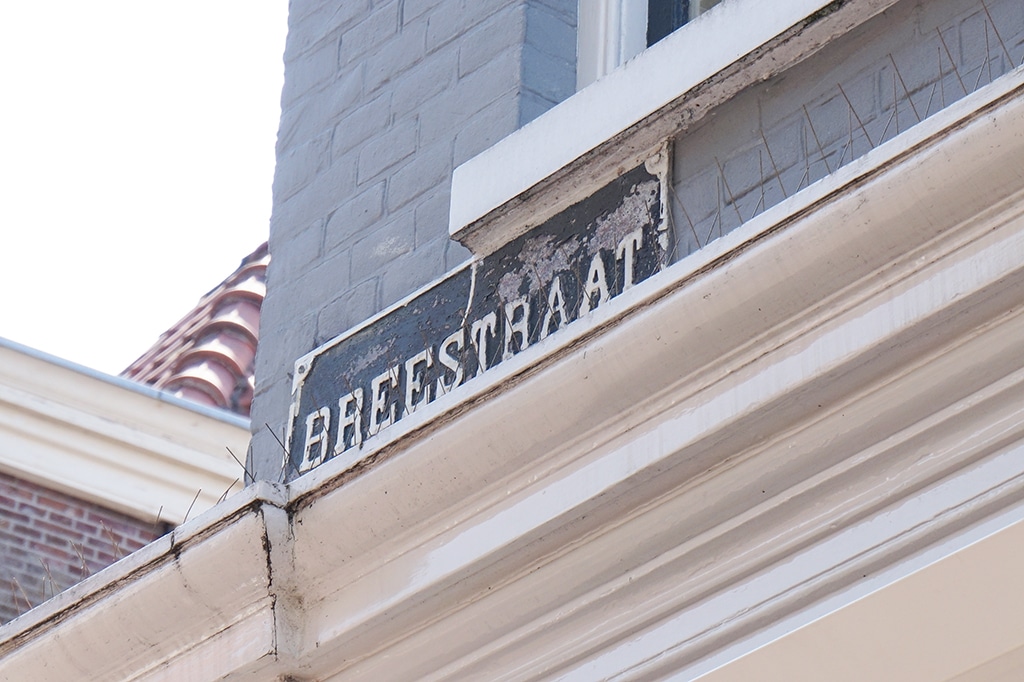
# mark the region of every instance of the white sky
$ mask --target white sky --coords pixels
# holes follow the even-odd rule
[[[288,0],[0,0],[0,336],[115,375],[126,367],[267,238]]]

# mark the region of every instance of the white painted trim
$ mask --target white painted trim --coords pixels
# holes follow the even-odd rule
[[[646,48],[647,0],[579,0],[577,28],[577,90],[582,89],[611,72]]]
[[[569,676],[558,666],[579,656],[579,679],[594,679],[588,655],[639,640],[651,623],[686,610],[687,627],[666,628],[654,641],[672,657],[621,648],[621,677],[660,676],[645,661],[683,666],[751,633],[749,628],[798,612],[823,590],[842,587],[878,562],[908,571],[929,537],[948,535],[1021,498],[1022,372],[1016,348],[1024,318],[1001,312],[1015,307],[1024,264],[1024,224],[1019,183],[1023,142],[1015,132],[1024,102],[1014,97],[996,114],[977,115],[978,107],[1017,84],[1008,79],[930,125],[911,138],[866,157],[844,174],[765,218],[758,230],[787,227],[735,254],[753,232],[740,235],[696,278],[692,262],[671,268],[634,301],[634,314],[559,352],[548,345],[549,364],[483,391],[469,409],[378,453],[373,467],[348,477],[345,462],[327,464],[290,485],[304,537],[296,538],[295,578],[304,585],[303,616],[309,625],[300,652],[324,652],[325,663],[369,678],[490,679]],[[437,669],[436,641],[460,643]],[[876,448],[840,435],[884,438]],[[880,404],[899,427],[878,425]],[[993,382],[970,394],[967,380]],[[658,540],[683,543],[668,553]],[[601,677],[617,670],[603,660]],[[706,599],[707,610],[687,608]]]
[[[157,400],[171,404],[196,413],[204,415],[212,419],[245,428],[249,428],[249,419],[228,411],[196,403],[123,377],[108,374],[44,352],[34,348],[0,337],[0,347],[16,352],[26,357],[42,361],[52,366],[66,369],[70,372],[87,377]]]
[[[450,234],[479,254],[509,240],[508,230],[524,229],[515,225],[498,228],[500,236],[474,235],[484,227],[477,223],[535,223],[555,209],[532,202],[526,215],[510,211],[506,205],[594,150],[615,145],[630,154],[642,156],[664,139],[647,139],[632,151],[618,138],[638,123],[667,109],[692,89],[832,4],[830,0],[790,0],[771,3],[758,0],[739,0],[724,3],[685,26],[488,149],[454,169],[449,226]],[[785,56],[763,52],[748,68],[742,77],[752,83],[779,71],[833,37],[826,26],[821,37],[807,38],[813,32],[804,27],[799,38],[787,42]],[[831,16],[818,18],[822,26],[835,22],[841,32],[892,5],[896,0],[850,0]],[[551,201],[556,206],[568,205],[573,197],[562,182]],[[621,158],[607,162],[613,172]],[[723,84],[717,85],[724,92],[731,90]]]
[[[998,453],[1002,443],[1024,439],[1019,404],[1024,377],[1015,348],[1024,318],[999,316],[1016,305],[1024,252],[1017,120],[1024,103],[1014,98],[1000,112],[970,120],[991,89],[956,112],[971,121],[956,128],[949,112],[927,145],[901,140],[903,158],[881,148],[844,177],[846,191],[817,187],[823,202],[784,229],[690,281],[682,263],[656,281],[664,296],[500,392],[484,393],[471,411],[403,444],[392,457],[332,490],[328,465],[290,486],[312,502],[296,514],[316,558],[296,554],[300,582],[320,586],[303,600],[311,627],[303,651],[334,650],[336,658],[351,660],[381,641],[395,643],[357,668],[364,677],[500,679],[501,664],[516,661],[515,677],[571,676],[560,663],[580,656],[576,678],[662,676],[661,664],[678,667],[750,632],[744,629],[798,611],[827,584],[842,586],[876,561],[894,566],[910,560],[930,536],[953,533],[997,504],[1013,504],[1022,493],[1020,447]],[[878,405],[902,426],[875,449],[837,439],[839,433],[881,438]],[[426,651],[439,639],[463,644],[440,670]],[[989,376],[993,384],[948,406],[966,379]],[[776,226],[807,206],[793,201],[770,217]],[[589,669],[592,650],[619,653]],[[666,554],[657,537],[683,544]],[[652,623],[682,613],[659,632]],[[420,636],[411,634],[424,620],[434,624]],[[331,519],[363,518],[339,528]],[[892,513],[873,515],[880,505],[891,505]],[[933,200],[923,211],[917,196]],[[779,434],[765,445],[760,434]],[[877,366],[900,368],[890,376]]]
[[[261,482],[73,587],[0,628],[0,678],[24,680],[212,680],[256,666],[264,667],[273,656],[278,645],[267,543],[283,506],[283,496],[278,488]],[[279,534],[272,539],[282,546]]]
[[[577,18],[577,91],[582,89],[611,72],[647,48],[648,16],[648,0],[579,0]],[[688,22],[692,21],[702,14],[718,4],[721,0],[690,0]]]
[[[1019,633],[1024,632],[1024,593],[1018,581],[1024,570],[1024,507],[1017,507],[959,537],[951,538],[921,557],[920,567],[907,574],[894,576],[894,569],[870,578],[870,582],[882,586],[872,591],[854,588],[795,618],[772,626],[759,638],[764,644],[736,658],[723,651],[720,666],[693,678],[708,682],[739,682],[754,679],[779,680],[879,680],[892,678],[897,664],[900,679],[950,679],[982,667],[992,667],[1017,653],[1016,667],[1003,670],[1004,676],[970,676],[971,681],[1016,679],[1021,670]]]
[[[192,515],[209,508],[225,493],[242,488],[242,470],[227,451],[228,447],[244,462],[249,438],[248,421],[231,414],[205,408],[128,381],[96,372],[4,340],[0,345],[0,468],[17,476],[146,521],[181,522],[198,492]]]

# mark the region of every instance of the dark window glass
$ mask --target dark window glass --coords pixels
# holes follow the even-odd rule
[[[686,23],[690,14],[689,9],[690,0],[648,0],[647,46],[651,46]]]

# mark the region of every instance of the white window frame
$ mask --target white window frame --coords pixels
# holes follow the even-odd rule
[[[578,0],[577,91],[597,80],[646,48],[647,12],[648,0]]]
[[[647,48],[648,0],[578,0],[577,91],[605,75]],[[721,0],[690,0],[690,21],[717,4]]]

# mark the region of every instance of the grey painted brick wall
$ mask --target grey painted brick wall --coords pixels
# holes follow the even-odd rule
[[[1024,62],[1024,4],[1019,0],[906,0],[829,45],[811,58],[783,74],[747,90],[704,123],[678,137],[675,145],[673,215],[677,257],[685,256],[933,114]]]
[[[249,468],[257,478],[278,479],[282,453],[276,438],[283,438],[289,403],[293,363],[298,357],[419,288],[467,258],[469,253],[446,235],[452,170],[574,92],[576,0],[291,0],[271,227],[268,293],[261,314],[261,339],[256,362],[256,391],[252,411],[254,429]]]
[[[446,236],[451,170],[570,94],[574,86],[575,0],[414,0],[323,2],[296,0],[292,5],[270,245],[272,256],[258,357],[252,459],[258,478],[281,477],[281,449],[271,431],[283,438],[294,359],[452,268],[469,255]],[[1017,0],[905,0],[787,72],[747,90],[676,140],[672,205],[677,257],[684,256],[1017,66],[1024,60],[1024,4]]]

